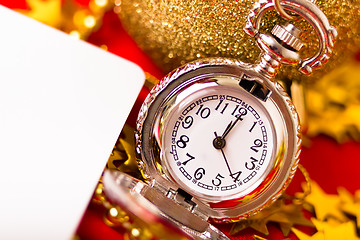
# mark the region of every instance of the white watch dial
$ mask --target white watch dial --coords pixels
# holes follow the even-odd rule
[[[230,221],[243,219],[255,213],[274,202],[286,188],[294,175],[298,162],[301,141],[300,126],[295,108],[279,84],[263,77],[259,72],[255,71],[252,65],[228,59],[216,58],[195,61],[177,69],[170,73],[155,86],[142,105],[137,121],[136,140],[136,152],[142,156],[138,163],[144,177],[170,201],[174,201],[197,216],[210,217],[218,221]],[[168,210],[168,205],[164,202],[163,207]]]
[[[197,89],[196,84],[189,91],[184,91],[185,96],[179,98],[179,102],[175,104],[164,125],[164,131],[162,135],[162,164],[165,170],[172,179],[179,184],[181,188],[197,197],[213,201],[230,199],[239,196],[243,196],[249,193],[259,186],[271,168],[275,134],[271,118],[266,110],[259,102],[260,100],[240,88],[232,88],[228,86],[215,85]]]

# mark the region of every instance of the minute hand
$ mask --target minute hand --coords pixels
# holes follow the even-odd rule
[[[224,160],[225,160],[225,162],[230,174],[231,177],[232,173],[232,172],[227,159],[224,152],[223,147],[217,149],[220,149],[221,152]],[[216,138],[215,139],[219,138],[218,137],[215,131],[214,133]]]
[[[225,138],[227,135],[233,128],[237,123],[240,119],[242,121],[243,119],[241,117],[247,114],[247,110],[243,108],[242,108],[243,110],[239,115],[234,122],[231,121],[229,125],[226,128],[224,132],[221,137],[221,139],[225,139]]]

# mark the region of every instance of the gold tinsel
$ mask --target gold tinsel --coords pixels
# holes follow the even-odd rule
[[[249,11],[253,6],[254,0],[201,0],[170,0],[166,1],[144,0],[123,0],[117,2],[117,10],[124,26],[140,47],[152,57],[156,63],[167,72],[185,63],[198,58],[219,56],[236,58],[246,62],[255,62],[259,52],[254,40],[249,37],[242,31]],[[359,49],[360,39],[359,35],[360,31],[360,0],[318,0],[317,3],[327,16],[331,24],[337,28],[339,35],[333,54],[328,64],[310,78],[312,79],[318,78],[337,66]],[[294,23],[303,31],[302,38],[307,46],[302,52],[302,56],[309,57],[317,50],[317,38],[312,28],[304,20]],[[274,10],[263,16],[263,31],[269,31],[277,23],[283,21]],[[288,77],[303,78],[296,71],[286,68],[280,74],[280,78]]]

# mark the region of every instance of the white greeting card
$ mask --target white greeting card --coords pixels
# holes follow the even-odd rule
[[[95,187],[118,136],[144,81],[144,75],[141,69],[132,63],[35,21],[6,8],[0,6],[0,182],[0,239],[70,239],[74,233],[89,202]]]

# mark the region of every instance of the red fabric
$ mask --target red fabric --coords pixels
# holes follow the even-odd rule
[[[108,51],[138,64],[144,71],[149,73],[158,78],[162,78],[164,74],[140,48],[136,44],[126,32],[122,27],[117,15],[112,12],[107,13],[103,20],[103,27],[98,30],[98,32],[92,34],[88,40],[90,42],[94,44],[99,46],[104,44],[108,47]]]
[[[360,143],[352,142],[345,143],[340,145],[330,138],[322,136],[311,139],[311,145],[304,147],[301,156],[301,162],[308,171],[311,178],[317,182],[327,193],[336,194],[336,189],[341,185],[353,193],[360,188],[359,183],[360,178],[358,172],[360,165]],[[104,44],[108,46],[109,51],[136,63],[145,70],[160,79],[164,74],[137,46],[135,43],[123,29],[120,22],[114,13],[110,12],[104,17],[103,26],[98,32],[92,34],[88,41],[98,46]],[[80,225],[77,233],[81,239],[88,239],[92,240],[103,239],[123,239],[121,230],[115,230],[107,226],[103,221],[103,209],[91,204],[86,212]],[[270,236],[264,236],[252,230],[246,230],[240,234],[232,237],[232,239],[253,239],[252,234],[257,234],[268,239],[283,239],[281,232],[276,226],[276,224],[269,224]],[[146,96],[148,91],[143,89],[127,122],[131,125],[134,126],[137,113],[142,101]],[[11,8],[27,9],[26,0],[0,0],[0,4],[4,5]],[[294,180],[290,185],[288,192],[293,193],[301,190],[300,184],[304,180],[301,174],[297,173]],[[225,232],[229,232],[229,225],[218,225],[219,228]],[[77,0],[82,6],[86,6],[89,0]],[[299,227],[309,233],[315,231],[310,228]],[[297,239],[292,232],[289,237],[292,239]]]
[[[2,5],[12,9],[27,9],[28,7],[26,1],[27,0],[0,0],[0,5]]]

